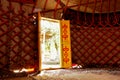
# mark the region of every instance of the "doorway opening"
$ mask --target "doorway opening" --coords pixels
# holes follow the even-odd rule
[[[43,18],[43,16],[40,21],[40,44],[41,48],[40,46],[41,64],[41,69],[47,69],[56,68],[60,68],[61,66],[61,59],[60,61],[61,57],[61,40],[60,36],[61,38],[60,33],[60,21],[58,20],[51,19],[47,18]]]

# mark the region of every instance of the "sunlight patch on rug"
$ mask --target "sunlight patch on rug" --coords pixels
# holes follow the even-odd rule
[[[37,80],[120,80],[119,74],[120,76],[120,71],[115,71],[101,70],[88,70],[74,69],[70,69],[66,70],[64,69],[61,69],[57,70],[45,70],[43,71],[34,78]]]

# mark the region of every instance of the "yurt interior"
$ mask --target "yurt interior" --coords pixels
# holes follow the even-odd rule
[[[0,80],[120,80],[120,0],[0,0]]]

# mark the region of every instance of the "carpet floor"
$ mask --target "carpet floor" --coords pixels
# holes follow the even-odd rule
[[[41,73],[37,75],[35,79],[38,80],[120,80],[120,71],[119,70],[115,70],[107,69],[109,70],[105,69],[60,69],[56,70],[45,70],[41,72]]]
[[[18,78],[4,79],[2,80],[120,80],[120,70],[108,69],[57,69],[55,70],[44,70],[40,72],[42,73],[40,73],[35,76],[22,77]]]

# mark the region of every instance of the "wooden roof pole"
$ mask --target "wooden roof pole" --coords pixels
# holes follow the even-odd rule
[[[54,14],[53,15],[55,19],[56,17],[56,12],[57,8],[60,3],[60,0],[56,0],[58,1],[54,0],[57,2],[57,3],[54,9]]]
[[[45,10],[41,11],[41,13],[45,13],[54,11],[54,9],[49,9],[51,10]],[[65,5],[60,1],[60,5],[62,5],[61,8],[57,8],[56,10],[62,10]],[[66,6],[70,8],[76,7],[80,4],[75,4],[76,5]],[[87,3],[88,4],[94,4],[94,1],[90,2]],[[81,4],[82,5],[86,5],[86,3],[82,3]],[[101,1],[99,0],[100,1],[96,1],[96,3]],[[107,0],[103,0],[105,1]],[[68,1],[67,0],[67,2],[68,2]]]

